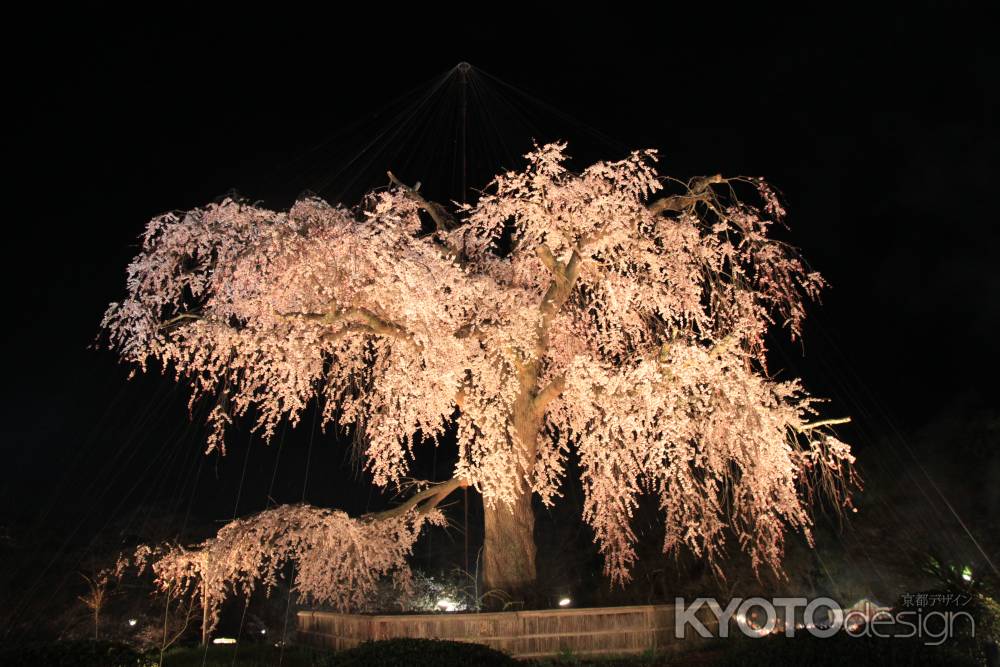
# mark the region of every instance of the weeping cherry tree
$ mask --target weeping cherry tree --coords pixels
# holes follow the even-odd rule
[[[405,588],[407,557],[423,524],[444,522],[437,505],[457,489],[470,487],[482,495],[484,512],[483,586],[517,596],[529,593],[536,577],[533,502],[556,503],[572,455],[584,490],[583,519],[592,527],[610,581],[624,583],[637,556],[631,518],[643,495],[658,505],[666,525],[665,553],[683,546],[717,569],[728,543],[745,552],[754,569],[780,569],[786,530],[810,534],[812,492],[820,488],[840,506],[847,504],[853,456],[829,428],[843,419],[824,419],[797,379],[777,381],[768,373],[765,337],[771,329],[786,328],[793,338],[801,333],[806,304],[824,285],[791,247],[770,233],[786,212],[763,179],[714,176],[683,181],[658,176],[654,151],[642,151],[574,173],[568,170],[564,144],[548,144],[527,155],[525,169],[498,175],[474,204],[444,207],[389,174],[388,187],[371,193],[354,209],[308,197],[282,213],[230,199],[194,211],[157,216],[147,226],[139,253],[128,268],[126,299],[110,306],[103,321],[110,343],[127,363],[169,370],[192,389],[192,400],[211,400],[207,449],[222,451],[234,417],[249,419],[266,440],[284,420],[294,426],[313,401],[325,427],[351,428],[363,436],[364,463],[378,488],[404,487],[417,442],[457,438],[458,458],[450,481],[410,486],[411,497],[391,511],[360,517],[308,506],[280,507],[233,523],[202,545],[159,552],[158,580],[166,587],[185,581],[215,607],[228,592],[249,592],[258,581],[272,582],[283,562],[298,566],[297,586],[310,600],[358,609],[380,576],[396,575]]]

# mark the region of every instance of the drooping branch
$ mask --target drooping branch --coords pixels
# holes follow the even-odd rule
[[[408,186],[399,180],[392,172],[388,170],[387,174],[391,182],[398,187],[415,203],[430,216],[440,239],[445,241],[445,234],[456,226],[455,221],[443,206],[435,202],[429,201],[418,192],[419,184],[415,187]],[[445,242],[449,249],[457,254],[457,250]]]
[[[851,421],[851,417],[844,417],[840,418],[832,418],[804,424],[798,426],[795,430],[800,433],[804,433],[815,429],[834,425],[850,423]]]
[[[403,340],[407,340],[419,346],[409,331],[401,325],[387,320],[377,315],[373,312],[367,309],[358,307],[351,307],[337,311],[338,316],[342,318],[355,318],[359,319],[372,330],[373,333],[397,338]]]
[[[325,334],[321,337],[321,341],[332,343],[337,341],[352,333],[371,334],[376,333],[369,327],[360,323],[347,323],[339,329]]]
[[[557,280],[565,280],[564,272],[565,268],[563,264],[555,258],[550,249],[546,245],[542,244],[535,248],[536,254],[544,265]]]
[[[657,215],[667,211],[681,212],[690,208],[699,203],[710,201],[712,195],[710,185],[726,182],[720,173],[711,176],[695,178],[689,184],[689,194],[671,196],[660,198],[650,203],[647,208],[652,214]]]
[[[302,312],[278,313],[279,316],[287,318],[298,318],[332,325],[341,320],[349,320],[353,318],[361,322],[349,322],[340,329],[329,333],[323,338],[327,340],[336,340],[349,333],[368,333],[390,337],[408,342],[418,348],[420,344],[406,328],[399,324],[388,320],[365,308],[358,307],[339,308],[335,305],[326,313]]]
[[[420,514],[425,514],[436,508],[445,498],[457,489],[468,487],[469,483],[465,479],[456,477],[444,482],[430,484],[427,488],[415,494],[398,506],[381,512],[367,515],[362,519],[370,521],[378,521],[401,516],[414,509]]]
[[[536,254],[553,275],[553,280],[548,287],[542,299],[540,307],[542,313],[545,318],[549,318],[558,311],[568,298],[573,288],[582,266],[582,255],[579,249],[574,249],[568,261],[564,263],[555,258],[550,249],[543,244],[536,248]]]
[[[551,380],[538,394],[535,398],[534,405],[535,417],[540,419],[549,403],[559,396],[565,388],[566,381],[564,375],[559,375]]]
[[[687,209],[701,201],[705,201],[708,198],[704,194],[700,195],[674,195],[657,199],[649,204],[648,210],[655,215],[668,211],[680,212]]]
[[[557,259],[544,243],[535,248],[536,254],[551,274],[553,278],[545,292],[539,307],[542,317],[536,333],[534,361],[517,368],[524,391],[533,392],[538,378],[540,360],[545,355],[549,340],[549,327],[554,316],[568,299],[573,289],[582,266],[582,254],[578,248],[574,249],[568,261],[564,262]],[[563,391],[565,380],[564,376],[559,376],[534,395],[528,408],[535,419],[540,418],[548,404]]]
[[[165,329],[184,321],[195,320],[200,320],[204,318],[197,313],[187,312],[185,313],[181,313],[162,322],[158,325],[158,329]]]

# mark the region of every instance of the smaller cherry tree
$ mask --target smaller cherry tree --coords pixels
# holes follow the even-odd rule
[[[159,590],[173,597],[198,600],[202,610],[201,633],[204,644],[218,622],[221,603],[235,593],[249,599],[260,584],[270,594],[287,564],[295,567],[295,588],[306,600],[340,609],[365,610],[381,579],[390,576],[402,597],[410,591],[411,573],[406,561],[424,524],[444,526],[447,521],[437,509],[412,506],[355,520],[344,513],[302,505],[284,505],[226,524],[215,537],[189,548],[175,544],[164,544],[154,548],[141,546],[133,559],[140,572],[150,564]]]

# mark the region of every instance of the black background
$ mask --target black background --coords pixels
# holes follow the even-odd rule
[[[708,173],[764,175],[786,196],[792,239],[831,283],[807,328],[803,347],[776,340],[774,366],[802,376],[814,393],[831,397],[830,415],[851,414],[856,422],[842,431],[864,460],[886,434],[917,428],[954,403],[994,406],[1000,285],[996,264],[997,51],[990,23],[976,5],[932,4],[856,9],[821,3],[809,14],[730,9],[716,4],[606,14],[598,7],[499,6],[440,8],[434,5],[340,7],[327,16],[303,8],[280,15],[201,9],[172,3],[137,14],[123,8],[48,9],[7,23],[4,51],[7,164],[2,268],[4,381],[0,494],[6,526],[66,525],[66,539],[84,543],[110,523],[156,503],[214,521],[261,509],[269,502],[306,500],[361,511],[385,501],[364,486],[335,435],[310,437],[311,412],[284,444],[252,441],[245,425],[235,432],[227,457],[201,456],[204,432],[187,418],[184,391],[156,374],[127,382],[128,372],[108,350],[91,349],[105,305],[124,294],[124,270],[145,222],[159,212],[202,205],[234,188],[247,197],[282,208],[304,189],[356,198],[360,187],[384,185],[387,167],[443,198],[456,198],[457,62],[471,61],[474,96],[469,113],[469,186],[478,187],[536,140],[566,138],[577,162],[620,157],[627,148],[657,147],[663,172],[683,178]],[[430,85],[444,80],[440,107],[423,107],[428,126],[380,141],[392,150],[343,168],[367,140]]]

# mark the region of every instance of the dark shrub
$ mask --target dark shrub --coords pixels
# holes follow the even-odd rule
[[[327,664],[329,653],[305,647],[287,645],[283,648],[264,643],[242,643],[238,645],[222,645],[175,647],[168,650],[164,656],[163,667],[272,667],[279,664],[285,667],[319,667]],[[154,653],[149,654],[149,667],[158,665],[158,654]]]
[[[7,648],[0,650],[0,665],[7,667],[135,667],[142,665],[141,655],[126,645],[114,642],[83,640],[77,640],[38,644],[32,644]]]
[[[520,664],[505,654],[482,645],[460,642],[424,639],[392,639],[382,641],[366,642],[355,648],[331,655],[325,664],[331,667],[423,667],[512,667]]]
[[[805,665],[820,667],[844,667],[895,665],[969,667],[982,664],[969,650],[975,647],[950,645],[929,646],[917,639],[861,637],[853,638],[842,632],[832,637],[821,638],[806,634],[793,637],[775,636],[760,639],[734,638],[721,660],[717,663],[718,667],[774,667],[778,665]]]

